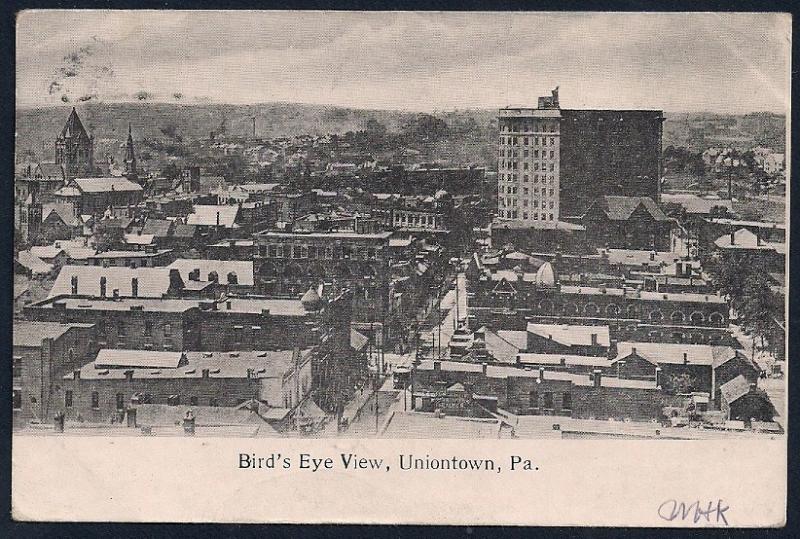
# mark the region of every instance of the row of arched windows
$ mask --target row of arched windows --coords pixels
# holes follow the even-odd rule
[[[581,307],[575,303],[557,304],[547,298],[538,302],[538,310],[544,314],[554,314],[596,316],[604,315],[610,317],[619,317],[623,311],[621,307],[613,303],[608,304],[603,308],[592,302],[587,303]],[[724,316],[718,312],[711,313],[706,320],[706,314],[699,311],[693,311],[687,317],[686,313],[680,310],[672,310],[668,315],[668,320],[674,324],[683,324],[700,325],[707,321],[713,324],[724,324]],[[653,309],[644,317],[653,322],[663,322],[667,315],[659,309]],[[625,311],[626,316],[630,318],[641,318],[641,309],[638,305],[630,304]]]

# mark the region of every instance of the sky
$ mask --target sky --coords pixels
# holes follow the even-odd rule
[[[532,13],[507,12],[487,13],[351,12],[23,11],[17,18],[17,105],[36,106],[97,101],[120,101],[245,103],[288,102],[337,105],[358,108],[424,111],[535,105],[537,98],[559,85],[562,108],[652,108],[675,112],[703,111],[729,113],[761,111],[786,112],[789,106],[791,18],[782,14]]]

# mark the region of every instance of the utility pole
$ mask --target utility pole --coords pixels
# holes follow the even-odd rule
[[[256,119],[255,117],[251,117],[252,121],[252,134],[254,140],[256,137]]]
[[[441,315],[441,286],[437,290],[437,312],[438,334],[438,343],[437,356],[440,361],[441,359],[441,337],[442,323],[443,321]]]

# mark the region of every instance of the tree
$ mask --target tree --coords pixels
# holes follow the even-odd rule
[[[778,303],[767,279],[762,273],[752,273],[746,279],[741,306],[741,313],[744,327],[753,333],[753,353],[755,348],[755,339],[760,338],[763,349],[765,338],[768,334],[773,323],[773,313]]]

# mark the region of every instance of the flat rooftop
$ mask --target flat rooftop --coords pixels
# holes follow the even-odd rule
[[[40,322],[27,321],[14,321],[13,326],[13,346],[30,347],[40,347],[43,339],[57,339],[73,328],[91,328],[94,324],[75,323]]]
[[[199,379],[203,377],[203,371],[207,369],[209,378],[246,378],[250,376],[258,379],[281,378],[294,368],[293,350],[273,351],[196,352],[155,352],[144,350],[131,350],[105,349],[100,351],[101,365],[94,361],[85,365],[79,370],[81,379],[90,380],[114,380],[125,379],[127,371],[132,371],[134,379]],[[151,363],[170,365],[175,361],[174,354],[178,354],[177,366],[141,367],[140,365]],[[310,350],[301,350],[301,356],[304,363]],[[74,372],[64,376],[65,381],[75,379]]]

